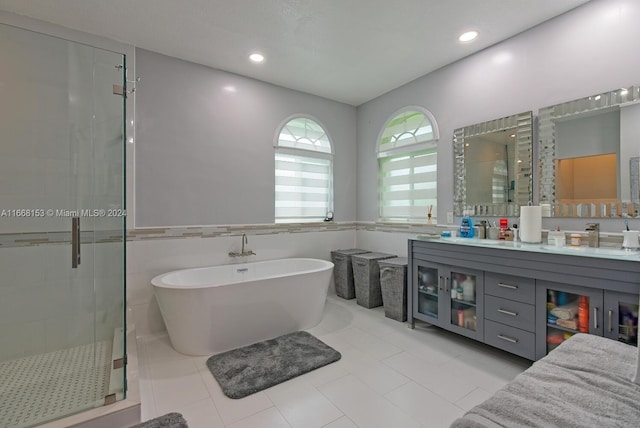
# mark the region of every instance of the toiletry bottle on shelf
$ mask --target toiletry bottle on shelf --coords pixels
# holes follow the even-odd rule
[[[451,299],[455,299],[456,298],[457,290],[459,283],[459,279],[457,274],[452,274],[451,279],[451,291],[450,289],[451,295]]]
[[[585,333],[589,333],[589,303],[587,297],[583,295],[579,297],[578,308],[578,331]]]
[[[474,301],[475,299],[475,289],[474,284],[475,286],[473,279],[469,277],[467,277],[462,283],[461,285],[463,290],[463,300],[468,301]]]

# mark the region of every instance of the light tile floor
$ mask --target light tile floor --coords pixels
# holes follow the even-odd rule
[[[453,420],[475,405],[481,402],[529,366],[531,362],[423,323],[417,323],[414,331],[405,324],[386,318],[382,308],[366,309],[358,306],[354,300],[347,301],[334,296],[328,296],[323,322],[308,331],[342,353],[342,360],[240,400],[225,397],[205,364],[208,357],[189,357],[173,350],[166,335],[138,338],[142,421],[173,411],[181,412],[191,428],[254,428],[289,427],[366,428],[411,427],[434,428],[448,427]]]

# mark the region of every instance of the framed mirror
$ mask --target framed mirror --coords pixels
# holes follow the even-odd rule
[[[458,217],[466,214],[480,216],[518,216],[520,205],[527,205],[533,200],[532,153],[532,145],[533,115],[530,111],[454,130],[453,140],[454,162],[454,212]]]
[[[539,204],[550,204],[552,215],[558,217],[637,217],[640,198],[639,186],[640,138],[640,87],[630,86],[544,108],[539,111],[538,125],[539,181]]]

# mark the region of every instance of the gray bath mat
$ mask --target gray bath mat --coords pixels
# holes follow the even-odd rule
[[[189,428],[185,420],[181,414],[174,412],[140,423],[129,428]]]
[[[212,356],[207,361],[207,366],[220,385],[225,395],[235,399],[242,398],[336,361],[341,358],[341,354],[307,332],[300,331],[288,334]]]

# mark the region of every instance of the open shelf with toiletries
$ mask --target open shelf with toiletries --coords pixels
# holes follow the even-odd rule
[[[582,330],[594,334],[636,345],[638,340],[638,296],[640,292],[640,254],[617,254],[605,252],[599,247],[564,253],[548,250],[540,245],[519,243],[508,245],[501,241],[492,246],[489,240],[450,238],[438,239],[410,238],[408,247],[409,265],[408,322],[413,325],[416,320],[424,321],[531,360],[538,360],[565,339]]]
[[[483,290],[483,272],[475,270],[465,269],[423,261],[416,261],[413,266],[412,275],[412,283],[417,285],[412,289],[413,299],[413,305],[412,312],[416,318],[466,336],[478,339],[482,338],[482,324],[476,321],[482,317],[482,305],[476,301],[476,296],[482,296]]]

